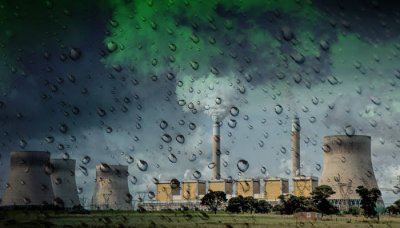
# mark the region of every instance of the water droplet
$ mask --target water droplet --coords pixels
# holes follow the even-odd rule
[[[177,158],[173,153],[170,153],[168,156],[169,161],[172,163],[176,163],[178,159]]]
[[[185,137],[182,135],[180,134],[176,136],[176,141],[181,144],[183,144],[185,141]]]
[[[201,178],[202,175],[201,172],[196,170],[196,171],[193,172],[192,175],[195,179],[197,179]]]
[[[80,165],[79,168],[79,169],[82,173],[84,176],[88,176],[88,171],[86,167]]]
[[[70,157],[70,156],[66,151],[65,154],[64,152],[62,157],[64,160],[68,160]]]
[[[208,168],[211,169],[212,169],[217,165],[213,162],[212,162],[208,164]]]
[[[137,182],[137,178],[135,176],[131,176],[129,179],[132,184],[135,185]]]
[[[108,41],[106,45],[107,50],[110,52],[115,52],[113,51],[117,50],[118,46],[117,45],[114,41]]]
[[[172,141],[172,137],[168,134],[164,133],[166,134],[163,134],[161,138],[162,138],[162,140],[166,143],[170,143]]]
[[[107,164],[105,163],[101,163],[100,166],[100,171],[106,173],[111,171],[111,167]]]
[[[237,107],[233,106],[232,108],[231,106],[230,113],[232,116],[238,116],[239,114],[239,109]]]
[[[322,150],[325,152],[330,152],[331,150],[330,146],[326,144],[325,143],[322,147]]]
[[[127,162],[128,164],[132,164],[134,162],[134,158],[132,156],[128,156],[127,158]]]
[[[91,160],[91,158],[90,157],[86,155],[86,157],[85,155],[81,161],[83,165],[84,163],[85,165],[89,163]]]
[[[137,168],[138,167],[140,171],[147,171],[148,167],[148,163],[147,162],[143,160],[139,160],[137,164]]]
[[[47,136],[45,139],[48,144],[49,142],[49,144],[54,142],[54,137],[50,136]]]
[[[240,172],[244,172],[248,170],[249,166],[249,162],[243,159],[240,159],[237,163],[237,168],[238,168]]]
[[[190,124],[189,122],[189,129],[191,130],[195,130],[196,129],[196,125],[195,124],[191,122]]]
[[[189,158],[188,160],[192,162],[196,160],[197,157],[196,154],[192,154]]]
[[[64,134],[67,133],[68,129],[68,126],[67,125],[63,123],[64,124],[60,124],[59,129],[60,132]]]
[[[72,60],[76,61],[77,60],[81,57],[81,53],[80,49],[76,48],[71,48],[70,51],[69,56]]]
[[[350,137],[351,137],[355,135],[355,128],[351,125],[347,125],[344,129],[346,135]]]
[[[275,106],[275,111],[277,115],[278,113],[278,115],[282,113],[283,109],[281,105],[280,106],[279,104]]]
[[[106,111],[103,109],[99,107],[97,109],[97,114],[101,117],[107,116],[106,115]]]
[[[320,100],[316,97],[314,97],[312,98],[312,102],[314,105],[318,105],[319,101]]]
[[[266,174],[266,167],[262,166],[260,170],[262,174]]]
[[[151,191],[148,192],[148,197],[149,199],[153,199],[155,197],[155,193]]]
[[[232,128],[235,128],[237,124],[237,121],[233,119],[230,119],[228,122],[228,126]]]

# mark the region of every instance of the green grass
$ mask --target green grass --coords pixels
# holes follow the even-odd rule
[[[297,221],[291,216],[286,216],[270,214],[232,214],[220,212],[215,215],[211,213],[199,212],[177,212],[144,212],[146,213],[132,212],[104,211],[94,211],[89,214],[69,214],[64,212],[46,211],[0,211],[0,227],[99,227],[342,227],[400,227],[400,217],[395,217],[383,216],[379,223],[375,220],[351,216],[344,217],[340,216],[325,216],[322,221],[313,222],[307,221]]]

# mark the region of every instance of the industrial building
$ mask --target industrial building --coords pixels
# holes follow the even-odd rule
[[[42,151],[17,151],[11,152],[10,165],[10,173],[4,194],[2,199],[1,206],[36,206],[49,205],[53,203],[54,197],[52,185],[50,177],[54,170],[54,168],[50,163],[50,153]]]
[[[268,178],[264,179],[264,195],[263,199],[270,202],[274,202],[279,201],[279,197],[280,195],[284,195],[289,193],[289,183],[287,178],[282,178],[276,177],[278,178]]]
[[[318,178],[313,176],[296,176],[298,177],[293,177],[293,195],[297,196],[310,197],[311,197],[311,194],[318,185]]]
[[[96,184],[94,193],[92,199],[92,209],[102,210],[106,209],[121,210],[128,210],[132,209],[132,196],[129,192],[128,183],[128,167],[123,165],[110,165],[103,163],[96,166]]]
[[[350,136],[344,135],[333,135],[331,136],[325,136],[323,142],[323,151],[324,155],[323,168],[320,182],[319,185],[329,185],[336,193],[330,197],[331,202],[340,209],[347,209],[352,206],[360,206],[360,197],[356,192],[356,188],[361,185],[369,189],[378,187],[373,168],[371,158],[371,136],[357,135]]]
[[[233,182],[225,179],[221,179],[217,180],[209,180],[208,183],[208,190],[211,191],[222,191],[226,193],[228,195],[232,195],[233,193]]]
[[[172,181],[159,181],[156,185],[156,200],[160,202],[172,202],[175,200],[180,200],[180,185],[179,181],[175,181],[171,180]]]
[[[260,180],[252,178],[241,178],[236,181],[236,194],[237,196],[250,197],[260,198],[259,193],[260,195]]]
[[[198,200],[202,198],[206,193],[206,182],[201,180],[187,180],[182,182],[182,199],[185,200]]]
[[[77,189],[75,177],[75,165],[76,161],[73,159],[51,159],[50,162],[55,169],[51,175],[51,180],[55,199],[58,199],[54,202],[62,207],[69,208],[80,205]]]

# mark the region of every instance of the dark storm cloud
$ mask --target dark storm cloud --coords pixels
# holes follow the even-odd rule
[[[135,189],[148,189],[152,178],[163,174],[162,178],[181,177],[186,170],[199,169],[205,179],[209,171],[206,167],[210,159],[208,134],[211,120],[203,114],[184,113],[176,100],[176,85],[183,76],[203,77],[211,72],[222,78],[233,72],[237,78],[250,84],[242,98],[246,99],[249,94],[264,90],[242,105],[239,117],[228,116],[223,125],[224,149],[234,151],[225,157],[229,163],[225,175],[236,175],[235,161],[241,157],[253,158],[251,175],[259,175],[259,167],[262,163],[287,161],[289,154],[281,155],[280,148],[288,142],[284,136],[290,128],[289,116],[293,110],[300,113],[300,105],[306,104],[317,109],[303,114],[313,145],[305,147],[312,152],[318,149],[321,133],[343,132],[343,127],[349,124],[388,139],[395,139],[396,128],[387,129],[387,123],[396,123],[398,115],[386,111],[384,103],[378,107],[384,117],[358,115],[370,101],[369,96],[352,95],[332,96],[324,93],[328,89],[337,92],[336,88],[345,85],[327,79],[335,68],[332,50],[340,35],[356,33],[363,42],[387,41],[398,35],[398,22],[397,3],[392,5],[384,2],[377,4],[365,3],[316,1],[314,5],[306,5],[297,12],[293,11],[300,2],[286,6],[256,7],[259,1],[231,4],[229,0],[214,5],[200,15],[167,8],[160,4],[154,20],[159,23],[154,26],[149,18],[142,23],[141,14],[154,11],[137,11],[133,6],[141,1],[123,1],[116,5],[95,1],[83,4],[75,2],[29,3],[18,1],[5,4],[0,14],[3,40],[0,51],[6,62],[2,73],[9,87],[3,90],[0,107],[2,170],[7,170],[8,155],[11,150],[25,149],[49,150],[59,158],[65,151],[78,161],[87,154],[93,160],[87,165],[89,176],[78,173],[79,185],[89,189],[85,194],[90,195],[90,188],[94,175],[93,168],[99,162],[127,164],[125,155],[133,155],[136,162],[130,165],[130,172],[140,179]],[[329,114],[323,122],[331,128],[322,130],[306,119],[316,115],[320,121],[325,113]],[[151,165],[147,172],[140,172],[135,165],[138,159],[146,160]],[[288,103],[292,110],[287,109],[284,117],[274,112],[274,106],[280,102],[285,109]],[[167,28],[163,22],[173,18],[174,35],[165,35]],[[268,164],[273,176],[289,168],[284,165],[278,169],[272,164]],[[325,98],[325,104],[313,105],[309,96]],[[118,43],[116,52],[107,49],[108,40],[114,40]],[[226,125],[231,118],[237,120],[238,127],[232,129]],[[171,144],[161,140],[163,133],[172,136]],[[168,157],[172,152],[178,159],[177,163],[169,162]],[[185,143],[179,144],[176,139],[179,134],[185,135]],[[372,95],[379,96],[387,87],[375,89]],[[162,118],[170,125],[164,130],[159,127]],[[315,153],[305,155],[314,166]],[[336,104],[333,110],[326,108],[330,99]],[[370,125],[371,118],[378,122],[375,128]],[[47,136],[55,137],[54,142],[48,144]],[[191,122],[197,126],[195,130],[188,129]],[[190,162],[191,154],[196,154],[197,160]],[[199,70],[195,68],[194,60],[199,62]],[[171,56],[175,57],[174,64],[170,63]],[[367,78],[374,72],[367,70]],[[348,75],[333,75],[339,78]]]

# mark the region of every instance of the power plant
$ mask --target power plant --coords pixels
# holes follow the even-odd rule
[[[96,166],[96,183],[95,188],[92,199],[92,209],[102,210],[106,209],[121,210],[128,210],[132,209],[132,196],[129,192],[128,181],[129,172],[128,174],[128,166],[122,165],[110,165],[103,163]]]
[[[279,195],[291,195],[309,197],[318,185],[326,185],[331,186],[335,193],[328,199],[341,210],[354,206],[360,207],[360,198],[356,191],[357,186],[363,186],[369,189],[378,187],[371,160],[371,137],[360,135],[336,135],[324,137],[322,146],[324,157],[322,175],[318,183],[318,177],[301,175],[300,168],[300,120],[296,114],[292,120],[291,133],[292,154],[291,171],[292,181],[291,190],[289,186],[289,179],[280,177],[269,177],[261,179],[243,177],[236,180],[221,178],[220,165],[220,125],[218,116],[213,115],[212,152],[212,165],[208,167],[213,171],[210,180],[185,180],[181,182],[176,179],[156,182],[155,200],[140,203],[143,208],[153,210],[160,210],[164,208],[177,208],[185,207],[194,209],[199,207],[202,197],[209,191],[221,191],[225,193],[228,199],[236,196],[251,197],[268,201],[273,205],[279,203]],[[71,208],[80,204],[76,186],[75,173],[75,159],[50,159],[50,153],[38,151],[20,151],[11,153],[11,159],[10,172],[1,206],[39,206],[53,204],[60,207]],[[102,164],[96,165],[96,181],[92,201],[91,208],[99,210],[109,209],[118,210],[132,210],[132,196],[129,191],[128,182],[128,166]],[[383,203],[382,198],[378,203]]]
[[[4,195],[0,206],[38,206],[49,205],[53,203],[54,197],[50,175],[53,173],[54,169],[50,162],[50,153],[41,151],[16,151],[11,152],[10,163],[10,172]]]
[[[342,209],[346,209],[352,206],[359,206],[361,201],[359,196],[356,192],[356,188],[359,186],[363,186],[369,189],[378,187],[373,168],[371,158],[371,136],[357,135],[350,136],[344,135],[333,135],[331,136],[325,136],[323,142],[324,159],[323,164],[323,169],[320,182],[320,185],[329,185],[336,193],[330,197],[332,203]]]
[[[76,161],[73,159],[51,159],[50,163],[51,163],[54,168],[54,170],[51,176],[52,187],[54,192],[55,202],[56,204],[60,204],[61,207],[70,208],[81,205],[80,204],[77,189],[75,177],[75,165]]]
[[[318,185],[330,185],[336,193],[330,197],[330,201],[341,209],[349,208],[347,206],[360,206],[360,199],[358,195],[355,191],[356,187],[361,185],[370,188],[378,188],[372,166],[371,157],[370,136],[328,136],[324,138],[324,165],[321,179],[318,183],[318,177],[301,175],[300,168],[300,120],[296,114],[292,121],[291,137],[292,149],[292,163],[291,167],[292,181],[292,189],[290,193],[288,179],[279,177],[264,179],[263,190],[260,192],[261,184],[259,179],[249,178],[240,178],[235,181],[235,191],[233,191],[233,183],[220,178],[220,165],[214,165],[211,180],[207,180],[208,186],[207,190],[216,191],[222,191],[226,193],[228,199],[235,196],[251,196],[257,199],[261,199],[266,200],[272,204],[279,203],[279,195],[291,195],[309,197]],[[213,164],[219,164],[219,159],[220,143],[218,119],[213,116],[213,137],[212,146]],[[176,203],[183,205],[186,200],[191,199],[199,201],[200,192],[190,190],[191,194],[187,194],[182,190],[182,196],[187,195],[191,197],[176,198]],[[205,183],[197,180],[195,184]]]

